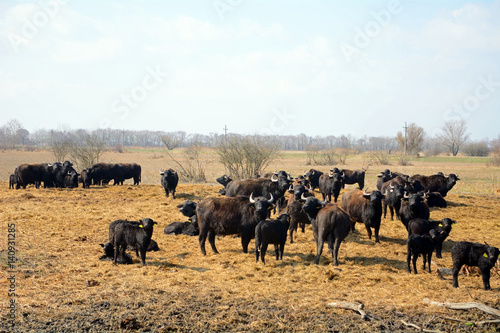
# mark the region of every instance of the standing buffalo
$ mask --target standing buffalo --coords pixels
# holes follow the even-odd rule
[[[118,183],[119,185],[123,185],[124,180],[133,178],[133,185],[139,185],[141,178],[141,166],[135,163],[120,163],[114,165],[115,173],[115,182],[114,184]]]
[[[41,164],[22,164],[17,167],[14,174],[18,177],[18,184],[16,188],[22,187],[25,189],[28,184],[34,184],[36,188],[39,188],[41,182],[44,182],[44,187],[48,187],[52,182],[52,172],[49,164],[45,163]]]
[[[338,173],[343,174],[343,177],[342,188],[345,188],[345,184],[354,184],[358,183],[359,189],[363,189],[364,188],[365,176],[365,171],[363,170],[350,170],[340,169]]]
[[[74,170],[73,170],[66,175],[64,181],[64,187],[67,188],[74,188],[78,187],[78,178],[79,174]]]
[[[354,231],[356,222],[360,222],[364,223],[369,237],[371,240],[372,233],[371,228],[374,228],[375,242],[379,244],[379,232],[381,223],[382,209],[382,200],[385,196],[380,191],[376,190],[369,193],[359,190],[353,190],[343,194],[342,199],[342,208],[350,215],[352,230]]]
[[[453,188],[456,183],[460,178],[456,175],[452,173],[447,176],[443,174],[437,174],[429,176],[419,175],[414,175],[409,179],[418,180],[426,191],[433,192],[439,192],[442,197],[446,197],[447,193]]]
[[[14,174],[11,174],[9,177],[9,189],[12,189],[17,188],[19,180],[18,177],[19,179],[18,175]]]
[[[378,174],[378,178],[376,187],[380,192],[382,189],[383,182],[384,183],[397,177],[401,177],[406,180],[408,180],[409,176],[398,172],[392,172],[388,169],[386,169]]]
[[[394,212],[396,215],[396,219],[399,219],[399,210],[401,205],[401,201],[404,195],[404,186],[401,184],[392,180],[383,183],[381,191],[384,195],[383,203],[383,217],[386,219],[387,207],[389,207],[391,218],[390,216],[391,222],[394,218]]]
[[[328,201],[330,201],[333,194],[333,196],[336,203],[343,183],[343,174],[339,173],[331,172],[328,174],[322,174],[319,179],[319,189],[322,194],[324,201],[328,195]]]
[[[101,163],[98,163],[87,169],[88,174],[91,179],[94,185],[99,185],[102,183],[107,183],[111,180],[115,180],[114,181],[113,185],[120,184],[118,185],[123,185],[124,180],[129,179],[133,177],[134,185],[139,185],[141,178],[141,166],[135,163],[121,163],[117,164]]]
[[[85,169],[81,171],[81,175],[82,183],[83,188],[89,188],[92,182],[92,180],[88,171],[88,169]]]
[[[287,234],[290,224],[290,216],[287,214],[282,214],[275,220],[265,220],[258,223],[255,229],[255,249],[256,261],[258,262],[260,252],[260,258],[265,265],[265,255],[269,244],[274,244],[276,260],[283,260],[284,247],[286,242]]]
[[[314,169],[310,169],[309,171],[304,174],[305,179],[307,179],[311,185],[312,189],[313,190],[319,187],[319,179],[323,172]]]
[[[338,267],[338,253],[341,243],[347,236],[350,230],[350,222],[349,215],[336,204],[329,203],[326,201],[321,201],[314,197],[302,197],[305,202],[303,206],[303,209],[311,221],[313,229],[313,233],[315,240],[317,243],[317,254],[314,262],[318,265],[325,241],[328,241],[328,247],[333,257],[334,265]]]
[[[205,245],[207,237],[214,253],[218,253],[215,244],[215,235],[226,235],[239,234],[241,238],[242,248],[244,253],[248,253],[248,245],[251,239],[255,237],[255,228],[259,222],[266,219],[268,215],[268,210],[272,209],[272,204],[274,200],[272,195],[268,198],[261,196],[254,198],[252,193],[249,198],[240,196],[236,197],[212,197],[205,199],[198,204],[196,208],[196,212],[199,230],[199,242],[202,254],[206,256]]]
[[[278,205],[278,211],[281,210],[282,199],[292,182],[290,178],[285,172],[281,171],[278,173],[273,174],[271,178],[246,179],[240,180],[234,180],[227,184],[226,189],[226,197],[246,196],[247,198],[251,194],[257,197],[260,196],[269,197],[271,194]]]
[[[429,207],[425,201],[426,197],[427,196],[414,193],[409,194],[405,193],[401,202],[400,213],[399,212],[401,221],[408,231],[408,224],[410,220],[418,218],[428,220],[430,215]]]
[[[293,243],[293,232],[296,231],[298,226],[300,225],[303,233],[305,230],[305,224],[310,223],[310,220],[302,209],[302,204],[300,201],[302,197],[314,196],[314,195],[310,187],[308,190],[305,186],[301,185],[296,185],[294,188],[289,190],[292,194],[288,201],[287,209],[287,213],[290,217],[290,222],[289,235],[290,243]]]
[[[178,184],[179,179],[178,175],[176,171],[170,168],[171,169],[163,170],[165,171],[160,171],[161,179],[161,184],[163,187],[165,191],[165,196],[168,197],[170,192],[172,195],[173,199],[175,199],[175,194],[176,188]]]

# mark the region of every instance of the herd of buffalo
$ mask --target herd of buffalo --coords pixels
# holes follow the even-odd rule
[[[215,243],[216,235],[240,235],[243,252],[247,253],[250,240],[255,238],[255,253],[257,261],[265,262],[265,254],[269,244],[274,244],[276,260],[282,259],[286,240],[293,244],[293,234],[300,227],[303,233],[307,224],[312,224],[313,235],[317,245],[317,254],[314,261],[318,265],[325,241],[333,258],[333,264],[338,266],[338,255],[339,247],[350,231],[354,231],[356,222],[364,224],[369,238],[378,243],[382,216],[385,218],[389,207],[391,220],[395,218],[401,221],[408,233],[407,244],[407,270],[411,273],[411,262],[416,275],[416,259],[421,255],[429,273],[432,253],[441,258],[442,246],[456,221],[446,218],[439,221],[430,220],[430,207],[447,207],[446,196],[460,178],[456,174],[415,175],[411,176],[385,170],[378,174],[377,189],[369,192],[365,188],[365,170],[349,170],[333,168],[327,173],[312,169],[293,179],[285,170],[247,179],[231,179],[227,174],[216,179],[223,186],[218,195],[204,199],[197,203],[189,200],[178,206],[182,214],[189,218],[188,222],[175,222],[165,227],[164,234],[185,234],[199,237],[199,243],[202,254],[206,254],[205,245],[207,238],[214,253],[218,253]],[[141,166],[135,163],[98,163],[78,173],[69,160],[63,163],[43,164],[20,164],[10,177],[9,188],[24,188],[31,183],[38,189],[43,181],[43,187],[60,187],[73,188],[82,183],[84,188],[94,185],[106,184],[112,180],[117,184],[123,184],[124,180],[132,178],[135,186],[141,182]],[[146,251],[158,250],[158,244],[151,239],[156,222],[147,218],[140,221],[116,220],[109,225],[109,243],[102,244],[105,253],[101,259],[111,259],[116,263],[132,263],[131,256],[124,252],[128,248],[134,250],[141,259],[142,265],[146,264]],[[458,288],[458,274],[463,265],[480,267],[484,290],[490,289],[490,270],[495,265],[499,255],[499,248],[481,244],[462,241],[455,244],[451,251],[453,266],[453,286]],[[171,194],[174,199],[179,178],[176,171],[168,169],[160,172],[162,186],[167,197]],[[340,206],[336,202],[346,184],[357,184],[360,188],[343,192]],[[315,197],[315,188],[322,194],[322,200]],[[277,212],[277,219],[270,219],[271,212]]]

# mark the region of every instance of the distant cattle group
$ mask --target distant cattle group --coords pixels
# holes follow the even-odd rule
[[[177,206],[187,221],[172,222],[164,228],[164,234],[198,236],[198,244],[202,254],[206,255],[205,245],[207,238],[214,253],[218,253],[215,243],[216,236],[235,235],[240,236],[243,253],[247,253],[250,240],[255,238],[255,257],[264,263],[268,245],[275,245],[275,260],[282,260],[286,241],[294,242],[293,234],[300,228],[305,233],[305,224],[311,224],[317,251],[314,262],[319,263],[325,242],[333,258],[333,265],[339,265],[338,255],[341,244],[358,223],[363,223],[369,239],[374,235],[374,242],[379,244],[382,220],[386,218],[388,207],[390,211],[390,220],[399,219],[407,232],[407,271],[417,274],[416,264],[418,257],[423,257],[423,267],[430,271],[432,253],[436,253],[436,258],[442,258],[443,245],[457,221],[446,218],[439,221],[430,220],[431,207],[446,208],[448,204],[445,198],[460,178],[452,173],[448,175],[441,173],[427,176],[418,174],[411,176],[387,170],[378,173],[376,188],[370,191],[365,187],[365,169],[355,170],[340,169],[333,167],[328,172],[312,169],[294,178],[287,172],[281,171],[245,179],[234,179],[230,176],[224,175],[216,179],[224,188],[212,196],[196,202],[188,200]],[[9,178],[9,188],[43,187],[76,188],[81,182],[83,188],[106,185],[113,179],[113,185],[122,185],[125,180],[132,179],[135,186],[141,182],[141,166],[135,163],[98,163],[77,173],[70,161],[60,163],[20,164]],[[109,224],[108,242],[101,244],[105,253],[100,259],[111,260],[115,263],[128,264],[133,262],[132,257],[124,251],[128,248],[136,252],[142,264],[146,265],[146,251],[159,250],[157,243],[152,239],[155,222],[147,217],[139,221],[116,220]],[[453,261],[453,286],[458,288],[458,273],[463,265],[478,266],[481,272],[484,289],[490,289],[490,270],[495,264],[499,255],[498,248],[477,243],[459,242],[450,250]],[[175,200],[179,176],[174,169],[160,170],[160,183],[167,198],[171,195]],[[343,191],[341,205],[336,203],[346,184],[359,187]],[[321,193],[322,201],[315,197],[316,188]],[[277,218],[271,219],[272,212],[277,212]]]

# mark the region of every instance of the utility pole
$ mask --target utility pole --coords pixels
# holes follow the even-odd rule
[[[404,154],[406,157],[407,149],[407,130],[408,132],[407,122],[405,122],[404,131],[405,129],[404,136]]]
[[[224,134],[225,144],[227,147],[227,133],[228,129],[226,124],[223,129],[224,130]]]

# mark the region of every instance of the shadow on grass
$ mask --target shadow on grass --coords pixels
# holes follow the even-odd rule
[[[367,266],[380,265],[378,264],[384,265],[400,270],[406,269],[406,261],[394,260],[376,256],[374,257],[368,257],[356,256],[352,257],[346,256],[345,260],[353,261],[357,265]]]
[[[176,195],[176,199],[182,199],[194,201],[199,201],[205,198],[202,196],[198,196],[193,194],[187,193],[177,193]]]
[[[199,272],[205,272],[211,270],[210,268],[200,267],[193,267],[182,265],[174,264],[166,261],[167,260],[165,257],[165,261],[152,260],[153,261],[146,261],[147,265],[153,266],[164,269],[176,268],[179,269],[187,269]]]

